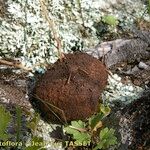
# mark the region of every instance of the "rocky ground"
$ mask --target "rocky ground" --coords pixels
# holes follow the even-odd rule
[[[149,97],[148,84],[142,87],[136,86],[134,84],[129,77],[126,81],[122,78],[125,76],[120,77],[116,74],[112,74],[108,79],[108,84],[103,94],[102,98],[105,104],[106,100],[110,105],[112,109],[112,113],[111,114],[106,121],[108,125],[114,127],[114,124],[120,140],[121,141],[119,145],[120,150],[133,149],[138,149],[147,150],[149,147],[148,141],[149,131],[149,109],[150,103]],[[0,92],[1,96],[0,99],[0,103],[6,106],[6,107],[10,112],[16,116],[12,107],[18,105],[26,111],[35,112],[29,100],[28,89],[29,82],[31,88],[34,84],[34,82],[30,82],[29,79],[28,74],[24,72],[24,73],[19,69],[15,69],[11,67],[1,66],[0,73]],[[50,140],[53,144],[49,145],[50,149],[53,147],[55,149],[62,148],[61,143],[55,145],[53,142],[56,140],[52,138],[53,137],[57,138],[52,134],[53,136],[51,138],[50,134],[58,125],[54,125],[48,124],[41,119],[38,126],[37,134],[42,136],[46,140]],[[30,139],[30,132],[28,128],[23,127],[23,135],[24,139]],[[15,130],[13,124],[11,124],[9,131],[14,134]],[[146,88],[147,93],[142,96],[142,94]],[[24,117],[24,122],[26,122],[29,118]],[[144,73],[144,68],[143,71]],[[59,135],[60,136],[61,132]]]

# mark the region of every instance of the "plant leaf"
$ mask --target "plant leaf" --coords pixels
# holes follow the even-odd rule
[[[22,112],[21,108],[17,106],[16,109],[16,125],[17,129],[16,132],[17,130],[16,135],[16,141],[19,142],[20,140],[21,126],[21,122]]]
[[[103,15],[102,21],[108,24],[109,25],[115,26],[118,25],[118,21],[116,17],[112,15],[105,15],[104,17]]]
[[[40,119],[40,117],[38,113],[35,113],[33,117],[30,121],[29,123],[28,121],[27,127],[32,130],[33,134],[36,130]]]
[[[98,113],[98,114],[92,116],[89,120],[89,124],[92,129],[94,129],[97,124],[101,121],[104,116],[102,113]]]
[[[83,121],[79,120],[77,121],[73,121],[72,120],[71,125],[68,126],[63,129],[69,134],[74,134],[77,132],[75,131],[85,132],[86,131],[85,127],[85,123]]]
[[[100,108],[101,112],[103,113],[105,117],[110,114],[111,110],[109,106],[106,106],[102,104],[101,103]]]
[[[96,131],[103,126],[102,121],[99,121],[96,125],[93,130],[93,131],[97,132]]]
[[[84,142],[84,145],[88,145],[91,141],[91,137],[88,133],[84,132],[85,133],[81,132],[78,132],[74,134],[73,137],[76,141],[75,140],[75,144],[81,146]]]
[[[10,112],[6,111],[6,110],[1,104],[0,107],[0,140],[4,140],[4,141],[8,139],[10,136],[8,133],[6,133],[7,128],[11,120],[11,116]]]
[[[78,145],[81,146],[84,142],[84,145],[86,145],[90,143],[91,139],[91,137],[88,133],[85,128],[85,123],[80,120],[78,121],[73,121],[71,122],[71,126],[64,127],[65,132],[69,134],[72,134],[73,136],[74,141],[75,139],[75,143],[78,147]]]
[[[113,129],[108,129],[107,127],[103,129],[102,129],[99,135],[100,137],[100,141],[94,149],[94,150],[101,149],[107,149],[111,146],[117,144],[117,139],[114,134],[115,130]]]
[[[85,123],[83,121],[79,120],[80,121],[72,121],[71,124],[73,127],[80,128],[84,128],[85,127]]]

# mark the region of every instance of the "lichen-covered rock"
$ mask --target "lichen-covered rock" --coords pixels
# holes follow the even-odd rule
[[[142,96],[134,101],[128,105],[126,105],[121,112],[122,115],[119,123],[122,128],[120,130],[122,142],[124,144],[127,146],[127,149],[131,150],[135,149],[140,150],[138,149],[147,150],[150,148],[150,90],[147,90],[143,92]]]
[[[108,75],[105,66],[98,60],[87,54],[83,53],[76,53],[72,54],[66,54],[62,61],[58,60],[39,80],[36,85],[34,91],[34,96],[39,103],[39,107],[48,120],[52,122],[57,122],[58,120],[64,122],[68,122],[72,120],[85,119],[90,116],[97,111],[99,102],[99,98],[101,94],[107,83],[107,79]]]

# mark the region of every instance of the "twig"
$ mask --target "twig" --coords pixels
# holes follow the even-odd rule
[[[2,64],[15,67],[18,68],[23,69],[27,71],[31,71],[33,69],[29,68],[28,68],[24,66],[20,63],[14,62],[16,61],[12,62],[6,60],[0,59],[0,64]]]
[[[45,101],[40,98],[35,94],[33,95],[32,96],[37,99],[41,102],[47,107],[49,111],[51,111],[54,116],[58,119],[59,119],[60,122],[67,124],[67,121],[64,111],[60,108],[50,103]],[[64,121],[60,120],[62,119],[50,108],[54,108],[56,110],[60,111],[62,114],[62,118],[63,116]]]
[[[66,83],[67,84],[71,83],[70,82],[71,77],[72,73],[70,73]]]
[[[72,126],[68,126],[71,128],[79,131],[80,132],[86,132],[88,131],[84,128],[79,128]]]
[[[40,0],[41,10],[45,19],[48,23],[49,24],[49,28],[51,29],[55,40],[57,44],[57,46],[58,54],[61,61],[64,57],[63,53],[61,51],[62,46],[61,45],[61,41],[58,35],[57,34],[57,33],[54,27],[56,26],[54,22],[54,20],[50,19],[49,14],[48,16],[48,11],[45,5],[45,0]]]
[[[81,5],[81,0],[78,0],[79,10],[81,16],[82,22],[83,27],[86,28],[84,20],[83,13]]]

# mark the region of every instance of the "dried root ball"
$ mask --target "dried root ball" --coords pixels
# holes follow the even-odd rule
[[[107,83],[108,74],[104,65],[100,61],[93,57],[87,54],[83,53],[75,53],[73,54],[66,54],[62,61],[58,60],[41,78],[37,83],[34,91],[34,95],[40,103],[39,108],[44,112],[44,116],[51,122],[63,121],[67,122],[80,119],[83,120],[90,116],[97,111],[100,96]]]

